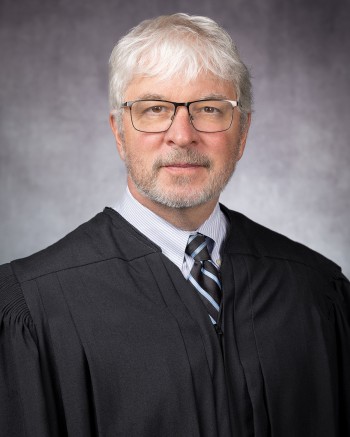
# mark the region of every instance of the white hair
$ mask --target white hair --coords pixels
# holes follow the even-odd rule
[[[195,79],[201,72],[210,73],[219,78],[232,82],[236,91],[243,120],[245,120],[247,114],[251,112],[252,98],[250,75],[248,69],[241,60],[236,47],[228,33],[213,20],[203,16],[191,16],[181,13],[170,15],[143,21],[135,27],[117,43],[112,52],[109,60],[110,76],[109,86],[110,108],[116,116],[117,121],[120,122],[120,108],[128,85],[137,74],[146,77],[158,76],[160,80],[169,79],[181,73],[181,77],[188,82]]]

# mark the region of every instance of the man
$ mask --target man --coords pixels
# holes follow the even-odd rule
[[[48,249],[0,268],[0,316],[0,428],[1,436],[32,437],[50,436],[205,437],[223,436],[332,437],[350,435],[350,365],[349,284],[335,264],[318,254],[218,204],[219,196],[243,153],[250,121],[251,97],[249,74],[227,33],[209,18],[177,14],[143,22],[117,43],[110,60],[111,125],[121,158],[127,167],[127,193],[115,209],[108,208]]]

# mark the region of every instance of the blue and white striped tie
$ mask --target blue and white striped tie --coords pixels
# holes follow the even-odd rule
[[[198,292],[207,309],[210,318],[213,324],[217,324],[222,294],[221,285],[218,271],[210,257],[207,245],[208,237],[198,233],[189,237],[188,243],[186,249],[186,253],[194,259],[194,264],[189,275],[188,279]]]

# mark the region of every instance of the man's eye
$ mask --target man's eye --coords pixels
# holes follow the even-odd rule
[[[219,112],[218,108],[217,108],[210,106],[206,106],[202,108],[202,111],[209,114],[213,114]]]
[[[220,108],[216,106],[208,105],[197,105],[199,106],[194,106],[192,109],[194,114],[198,114],[207,115],[218,115],[222,112]]]
[[[158,105],[159,106],[152,106],[148,108],[144,111],[148,113],[159,114],[166,111],[166,107]]]
[[[161,112],[163,109],[161,106],[154,106],[150,108],[151,111],[157,113]]]

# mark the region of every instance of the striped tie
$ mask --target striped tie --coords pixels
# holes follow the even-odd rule
[[[194,264],[189,275],[188,279],[199,293],[199,295],[206,307],[213,325],[217,323],[221,300],[222,293],[221,290],[221,284],[219,278],[219,273],[212,261],[208,250],[207,243],[208,237],[198,233],[197,235],[190,235],[186,249],[186,253],[194,259]]]

